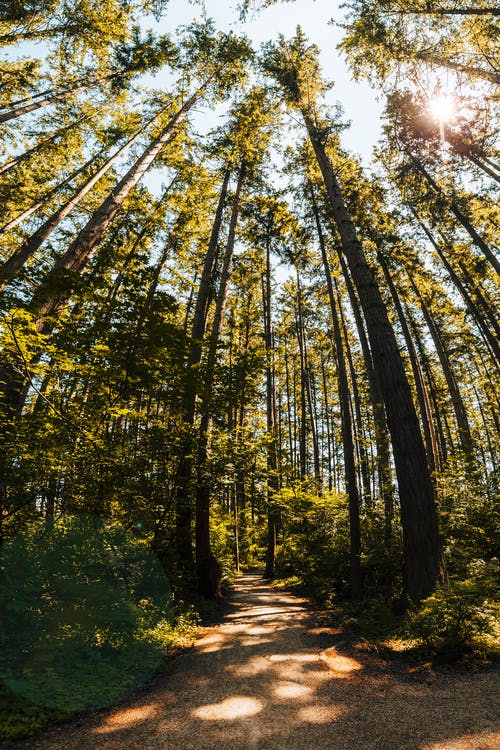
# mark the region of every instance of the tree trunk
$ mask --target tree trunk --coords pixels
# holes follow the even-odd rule
[[[453,407],[458,427],[459,438],[463,451],[469,458],[473,458],[473,446],[470,428],[464,403],[454,374],[438,328],[411,275],[407,272],[413,290],[419,302],[425,320],[430,333],[445,377]]]
[[[470,220],[463,212],[457,203],[455,199],[448,199],[439,185],[429,173],[424,166],[405,145],[403,145],[404,151],[409,157],[416,170],[423,176],[425,180],[432,188],[446,203],[453,214],[471,238],[473,244],[477,246],[498,274],[500,275],[500,263],[489,246],[480,236],[472,224]]]
[[[433,472],[440,469],[439,456],[432,412],[425,381],[413,340],[399,296],[384,256],[379,252],[377,257],[385,277],[396,311],[406,344],[414,379],[425,439],[425,443],[429,468]]]
[[[33,154],[41,151],[43,147],[53,142],[61,135],[69,130],[73,130],[82,123],[89,120],[102,112],[106,108],[105,106],[97,109],[73,122],[60,128],[48,137],[38,142],[35,146],[20,154],[4,164],[0,166],[0,174],[7,172],[15,167],[27,159]]]
[[[63,188],[74,180],[80,174],[88,169],[97,158],[101,155],[102,150],[90,159],[71,173],[71,174],[55,186],[47,191],[44,195],[2,227],[0,229],[0,237],[5,234],[25,220],[40,208]]]
[[[421,60],[435,66],[440,67],[448,68],[460,73],[464,73],[469,76],[489,81],[496,84],[500,84],[500,76],[497,72],[452,61],[431,52],[422,50],[416,52],[415,56],[417,60]]]
[[[421,221],[413,208],[409,207],[420,227],[433,246],[440,259],[444,265],[449,275],[452,282],[461,296],[474,321],[489,345],[496,363],[500,368],[500,347],[497,340],[490,329],[483,315],[475,302],[472,298],[465,285],[461,280],[427,226]],[[487,315],[489,310],[485,300],[480,298],[480,303],[483,303],[483,309]],[[472,282],[466,270],[462,268],[465,276],[468,280],[468,286],[471,287]],[[495,329],[497,325],[496,320],[489,319]]]
[[[71,291],[64,292],[54,297],[50,284],[63,273],[68,280],[81,274],[93,249],[100,243],[112,221],[122,206],[127,197],[153,162],[163,147],[175,134],[177,124],[184,119],[204,88],[202,85],[176,113],[119,182],[79,233],[66,252],[56,263],[32,301],[31,307],[38,315],[37,329],[43,333],[47,328],[45,316],[57,314],[64,305]]]
[[[4,289],[6,285],[35,253],[43,243],[58,226],[61,222],[80,202],[92,189],[98,181],[113,165],[138,139],[151,124],[158,115],[156,115],[129,139],[114,155],[109,158],[87,182],[74,193],[73,197],[51,215],[19,249],[15,251],[3,265],[0,271],[0,291]]]
[[[209,451],[212,417],[211,413],[217,354],[217,350],[221,335],[230,276],[240,204],[240,197],[245,175],[244,163],[240,169],[232,208],[228,236],[222,266],[219,288],[209,342],[209,347],[203,391],[203,409],[200,426],[196,491],[196,568],[199,593],[206,597],[211,598],[220,595],[221,565],[214,557],[210,542],[210,476],[208,455]]]
[[[371,403],[372,405],[377,456],[377,470],[379,490],[384,506],[384,535],[387,546],[391,540],[394,515],[394,493],[390,455],[390,439],[386,419],[381,388],[378,376],[374,369],[372,357],[359,304],[344,257],[339,250],[339,257],[354,317],[363,355],[368,382]]]
[[[337,363],[337,378],[339,399],[341,412],[342,440],[343,444],[345,475],[349,509],[350,539],[351,591],[352,598],[359,598],[362,591],[361,558],[361,538],[359,509],[360,503],[356,475],[355,450],[353,436],[353,425],[349,389],[342,337],[339,319],[339,313],[336,302],[330,268],[321,224],[318,210],[311,190],[318,240],[320,247],[324,272],[327,286],[333,329],[335,350]]]
[[[270,239],[269,234],[266,239],[266,267],[263,288],[264,337],[266,352],[266,419],[267,481],[266,485],[267,499],[267,542],[264,578],[270,579],[274,578],[277,535],[280,519],[275,506],[275,496],[279,489],[279,482],[276,449],[277,436],[276,431],[276,401],[274,355],[274,337],[272,319],[271,273],[270,252]]]
[[[190,572],[194,571],[194,563],[192,545],[192,521],[193,511],[191,497],[191,486],[193,466],[193,430],[197,391],[195,372],[201,360],[202,350],[202,343],[205,333],[212,284],[214,277],[217,258],[217,249],[230,176],[229,169],[224,175],[219,198],[198,289],[191,331],[191,342],[186,369],[186,381],[182,404],[182,417],[185,433],[181,441],[179,463],[175,484],[175,540],[177,555],[183,568]],[[209,525],[209,516],[202,513],[200,508],[199,523],[205,527],[201,533],[206,536]]]
[[[44,107],[53,103],[64,100],[77,93],[94,87],[118,77],[118,73],[114,73],[108,76],[75,86],[67,90],[59,92],[51,93],[44,98],[37,101],[33,101],[27,104],[12,108],[0,114],[0,123],[8,121],[22,116],[28,113]]]
[[[408,596],[417,600],[427,595],[439,583],[446,580],[433,487],[427,463],[426,454],[409,384],[393,330],[388,319],[388,314],[373,274],[367,262],[352,220],[347,209],[332,166],[311,116],[304,109],[303,116],[324,181],[332,211],[332,216],[340,236],[344,253],[364,311],[375,368],[378,372],[386,408],[388,426],[391,434],[400,500],[405,567],[405,580]]]

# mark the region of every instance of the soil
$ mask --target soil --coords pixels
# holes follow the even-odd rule
[[[500,695],[497,669],[478,673],[437,673],[393,665],[379,655],[343,646],[340,632],[324,626],[306,599],[273,589],[255,574],[239,577],[227,613],[219,625],[203,629],[194,649],[177,660],[170,674],[156,677],[149,686],[117,708],[106,710],[51,730],[37,740],[17,744],[19,750],[216,750],[435,750],[498,750],[500,746]]]

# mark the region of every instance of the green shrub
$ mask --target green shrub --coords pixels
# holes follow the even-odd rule
[[[0,678],[10,691],[32,704],[61,711],[75,711],[104,706],[116,701],[151,675],[160,663],[165,645],[165,627],[172,629],[175,618],[168,585],[163,569],[144,543],[117,526],[108,524],[96,517],[81,516],[34,524],[5,544],[0,555],[0,623],[3,645],[0,655]]]
[[[415,637],[434,655],[443,654],[461,655],[467,651],[481,649],[487,642],[488,636],[492,639],[498,636],[498,622],[499,604],[490,598],[495,595],[496,578],[498,574],[498,561],[487,563],[481,560],[475,560],[469,567],[469,577],[463,581],[455,582],[448,587],[439,589],[421,603],[419,607],[409,613],[409,633]]]

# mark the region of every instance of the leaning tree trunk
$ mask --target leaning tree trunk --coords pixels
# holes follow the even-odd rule
[[[423,429],[429,469],[433,472],[440,469],[439,455],[431,407],[424,377],[414,343],[399,296],[384,256],[379,252],[377,258],[384,274],[388,286],[405,341],[413,374]]]
[[[79,175],[90,167],[96,158],[98,158],[102,152],[102,149],[90,159],[71,173],[59,183],[49,190],[42,196],[27,208],[12,219],[0,229],[0,237],[10,231],[28,218],[46,203],[61,190],[67,185],[71,183]]]
[[[208,598],[213,598],[219,595],[222,569],[212,552],[210,541],[210,486],[209,453],[212,419],[211,415],[217,356],[217,350],[221,335],[230,276],[240,204],[240,197],[245,175],[245,164],[240,167],[231,213],[228,236],[222,266],[221,275],[214,316],[211,329],[204,387],[204,402],[200,428],[196,491],[196,568],[199,593]]]
[[[478,328],[491,350],[492,357],[496,361],[497,367],[500,367],[500,346],[497,339],[491,330],[485,318],[485,314],[498,336],[500,332],[498,329],[498,323],[494,317],[489,314],[491,312],[487,303],[477,289],[473,289],[472,293],[475,293],[478,298],[479,303],[483,307],[484,315],[472,297],[466,286],[471,287],[471,281],[465,268],[465,278],[468,280],[464,283],[460,278],[431,232],[411,206],[409,208],[422,230],[431,243],[447,271],[453,284],[462,297],[466,306]]]
[[[327,286],[333,329],[335,350],[337,363],[337,377],[339,400],[341,409],[341,424],[345,475],[349,508],[350,542],[351,594],[353,598],[359,598],[362,591],[361,556],[360,503],[356,472],[355,449],[353,435],[353,423],[348,378],[341,329],[339,319],[339,311],[336,303],[331,273],[319,213],[313,195],[313,207],[324,272]]]
[[[56,296],[51,289],[52,281],[63,275],[69,280],[80,276],[92,252],[101,241],[113,220],[131,191],[137,184],[167,142],[172,138],[176,131],[176,127],[185,117],[205,86],[201,86],[173,116],[157,137],[153,140],[92,216],[62,257],[57,260],[32,301],[31,308],[38,315],[37,330],[43,333],[48,327],[44,316],[58,315],[71,293],[69,288]]]
[[[465,230],[471,239],[473,244],[478,247],[497,273],[500,275],[500,262],[497,258],[488,244],[478,233],[468,217],[462,210],[455,199],[451,199],[447,198],[439,184],[434,179],[427,170],[419,159],[403,144],[403,148],[415,168],[423,177],[426,181],[454,215]]]
[[[230,176],[230,170],[226,170],[224,177],[199,284],[191,330],[191,344],[186,367],[187,374],[182,404],[183,436],[179,451],[179,461],[175,483],[175,543],[177,556],[182,567],[191,575],[195,569],[192,546],[192,524],[193,512],[190,489],[193,470],[193,429],[195,414],[196,399],[198,391],[195,374],[202,357],[202,343],[205,333],[211,290],[216,268],[218,243]]]
[[[420,304],[421,309],[429,331],[431,335],[446,381],[457,423],[460,443],[464,452],[469,458],[473,458],[473,445],[469,423],[465,407],[446,349],[445,349],[439,329],[410,274],[408,274],[412,288]]]
[[[186,102],[176,113],[120,181],[93,215],[62,257],[58,259],[31,300],[29,308],[37,317],[37,332],[49,334],[51,325],[47,320],[46,316],[58,317],[71,293],[71,280],[79,278],[93,249],[97,246],[104,236],[111,222],[123,204],[126,198],[152,163],[162,148],[175,133],[176,126],[187,114],[189,110],[209,83],[209,78]],[[19,357],[14,363],[6,361],[4,356],[0,360],[0,401],[7,403],[9,411],[18,409],[23,400],[23,384],[27,378],[20,375]],[[63,276],[65,282],[63,291],[55,293],[52,286],[60,287]],[[33,359],[38,361],[40,353]]]
[[[334,171],[312,117],[303,109],[303,116],[322,175],[329,200],[333,219],[341,239],[343,249],[364,313],[375,367],[379,376],[386,408],[388,426],[391,434],[400,500],[405,570],[405,588],[410,598],[419,599],[427,595],[436,585],[446,579],[434,493],[418,419],[403,362],[384,302],[372,271],[368,264],[352,219],[348,211]]]
[[[58,209],[38,228],[30,238],[7,259],[0,270],[0,292],[4,289],[6,285],[19,271],[24,265],[37,251],[43,243],[58,226],[66,216],[70,214],[90,191],[98,181],[139,138],[152,123],[158,115],[154,116],[121,147],[88,179],[65,204]]]
[[[32,147],[0,166],[0,175],[14,168],[26,160],[32,155],[43,151],[44,146],[54,142],[58,137],[69,130],[73,130],[82,123],[89,120],[97,115],[104,110],[106,106],[97,109],[73,122],[60,128],[48,137],[40,141]]]
[[[452,61],[432,52],[422,50],[415,53],[416,60],[421,60],[435,66],[440,67],[448,68],[460,73],[466,73],[467,76],[489,81],[496,84],[500,84],[500,74],[492,70],[491,71],[478,67]]]
[[[118,73],[113,73],[108,76],[78,85],[69,89],[59,92],[46,92],[49,94],[44,98],[36,101],[32,101],[27,104],[22,104],[18,107],[14,107],[0,114],[0,123],[9,121],[22,116],[28,113],[44,107],[56,102],[62,101],[79,92],[92,88],[109,81],[117,77]]]

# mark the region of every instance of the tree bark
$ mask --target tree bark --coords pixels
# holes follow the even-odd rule
[[[60,92],[50,93],[45,98],[12,108],[0,114],[0,123],[8,121],[22,116],[28,113],[44,107],[56,102],[62,101],[79,92],[92,88],[109,81],[117,77],[118,73],[113,73],[108,76],[81,84]]]
[[[334,338],[334,342],[337,364],[337,378],[339,399],[341,411],[342,440],[343,444],[345,475],[349,509],[350,550],[351,592],[352,598],[359,598],[362,591],[360,518],[359,511],[360,503],[356,475],[355,449],[353,435],[353,422],[351,410],[349,387],[339,316],[339,311],[336,303],[332,279],[320,217],[311,187],[312,206],[315,218],[316,227],[329,299]]]
[[[44,195],[15,217],[2,227],[0,229],[0,237],[8,232],[27,219],[67,185],[71,183],[78,175],[87,170],[103,151],[100,151],[79,167],[63,180],[55,186],[47,191]]]
[[[158,116],[156,116],[150,120],[110,157],[84,185],[78,189],[71,199],[53,213],[18,250],[17,249],[3,265],[0,271],[0,292],[4,289],[6,285],[35,253],[43,243],[58,226],[61,222],[80,202],[92,189],[98,181],[113,165],[139,138]]]
[[[263,286],[264,334],[266,353],[266,446],[267,476],[266,490],[267,496],[267,540],[264,578],[270,579],[274,578],[277,536],[280,520],[279,515],[274,507],[276,494],[279,490],[279,482],[276,449],[277,436],[276,431],[276,402],[274,352],[274,337],[272,319],[271,271],[270,252],[270,239],[269,234],[266,239],[265,274]]]
[[[364,311],[375,367],[378,372],[385,402],[388,426],[391,434],[399,491],[403,537],[406,591],[410,598],[418,600],[427,595],[439,583],[446,579],[433,486],[427,464],[427,458],[409,384],[393,330],[388,319],[388,314],[373,274],[367,262],[334,172],[312,117],[304,109],[302,113],[323,178],[330,203],[332,216],[340,236],[344,253]]]
[[[56,261],[52,270],[32,300],[31,307],[38,314],[37,329],[43,333],[48,327],[45,317],[59,313],[70,294],[70,290],[55,296],[51,290],[51,283],[63,273],[68,281],[75,277],[79,277],[95,247],[100,243],[112,221],[122,206],[127,197],[153,162],[163,147],[175,135],[176,127],[186,116],[206,85],[197,90],[173,116],[159,134],[150,144],[139,158],[118,183],[87,223],[62,257]]]
[[[196,494],[196,568],[199,593],[206,597],[211,598],[220,595],[220,583],[223,569],[212,553],[210,538],[210,475],[208,458],[211,432],[213,390],[218,346],[221,336],[232,262],[240,204],[240,197],[245,175],[245,164],[240,167],[232,208],[228,236],[222,266],[221,275],[215,310],[208,347],[208,353],[203,393],[203,411],[201,416],[198,455]]]
[[[197,387],[195,376],[196,370],[201,360],[202,352],[202,343],[205,333],[212,286],[216,267],[218,243],[225,205],[230,175],[230,171],[226,170],[223,181],[199,284],[191,330],[191,342],[186,369],[186,381],[182,403],[182,417],[185,433],[180,446],[180,456],[175,485],[175,542],[177,554],[183,568],[190,572],[195,570],[192,545],[192,526],[193,510],[191,498],[191,487],[193,468],[193,429],[195,414]],[[208,523],[209,518],[200,513],[200,523]]]

